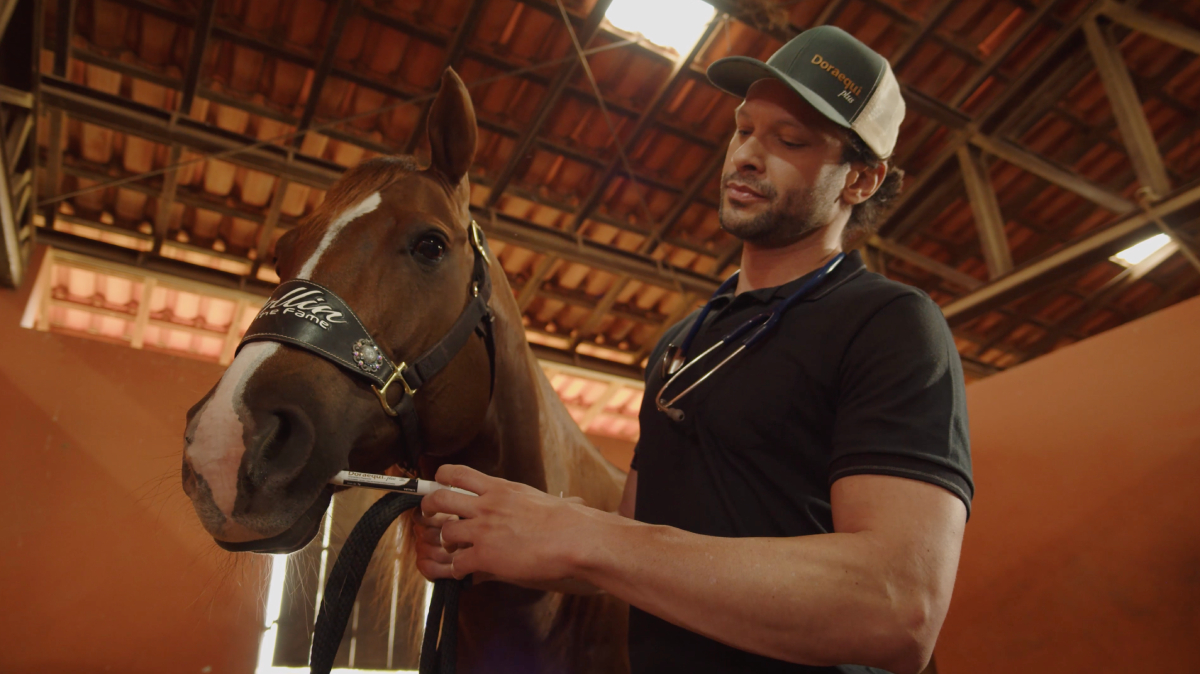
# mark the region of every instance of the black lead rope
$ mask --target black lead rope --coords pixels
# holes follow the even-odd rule
[[[380,539],[389,526],[404,512],[419,505],[423,497],[417,495],[392,492],[385,495],[369,508],[356,525],[345,542],[327,581],[316,624],[310,658],[311,674],[329,674],[342,639],[367,567]],[[470,581],[464,581],[446,580],[435,581],[425,628],[419,670],[420,674],[456,674],[457,616],[459,594]]]

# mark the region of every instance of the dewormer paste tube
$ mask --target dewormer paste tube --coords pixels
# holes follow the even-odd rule
[[[423,496],[428,495],[438,490],[447,489],[470,496],[477,496],[473,492],[441,484],[433,481],[351,471],[341,471],[330,480],[331,485],[362,487],[368,488],[414,494]]]

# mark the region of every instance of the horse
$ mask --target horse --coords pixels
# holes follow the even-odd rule
[[[476,118],[468,90],[454,70],[446,69],[426,120],[431,159],[424,169],[412,157],[379,157],[348,170],[329,190],[323,203],[299,226],[282,236],[275,247],[280,279],[315,283],[343,300],[382,352],[398,364],[432,348],[472,300],[471,278],[481,252],[492,284],[490,336],[476,330],[440,371],[409,396],[419,422],[419,438],[410,437],[390,413],[400,386],[381,394],[327,358],[280,341],[245,341],[221,379],[187,414],[182,473],[183,485],[203,526],[221,548],[236,551],[284,553],[301,549],[316,535],[335,488],[327,483],[340,470],[380,473],[399,469],[429,480],[444,463],[459,463],[551,493],[580,497],[591,506],[611,511],[618,507],[625,477],[588,442],[550,385],[526,341],[519,308],[500,263],[482,250],[469,209],[468,171],[476,150]],[[459,608],[459,668],[461,672],[581,673],[629,671],[625,640],[628,607],[609,595],[563,595],[492,581],[464,591]],[[316,323],[347,318],[324,304],[304,317]],[[405,576],[421,581],[413,565]]]

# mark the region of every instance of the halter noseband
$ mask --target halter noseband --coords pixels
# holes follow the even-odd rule
[[[414,396],[424,383],[441,371],[458,353],[473,333],[483,336],[487,347],[493,385],[495,370],[495,349],[492,328],[492,314],[488,305],[492,288],[488,269],[490,261],[485,238],[479,225],[472,219],[469,229],[470,242],[475,257],[470,291],[471,299],[448,332],[434,345],[410,364],[401,361],[398,366],[388,357],[346,302],[329,289],[308,280],[292,279],[281,283],[247,329],[238,347],[254,341],[274,341],[298,346],[330,361],[351,373],[368,379],[386,414],[398,418],[405,436],[405,448],[414,460],[420,440],[419,423],[414,404]],[[388,403],[389,387],[398,381],[405,391],[395,408]]]

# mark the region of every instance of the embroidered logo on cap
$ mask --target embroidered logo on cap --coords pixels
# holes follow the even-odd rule
[[[850,77],[827,61],[819,54],[815,54],[811,61],[812,65],[816,65],[843,83],[845,90],[837,97],[846,99],[849,103],[854,103],[857,96],[862,96],[862,88],[853,81]]]

